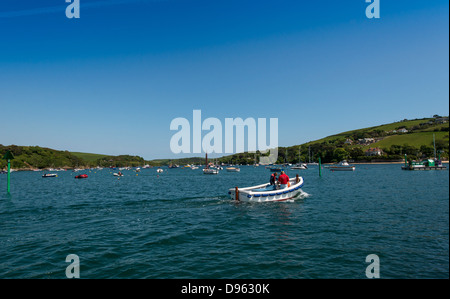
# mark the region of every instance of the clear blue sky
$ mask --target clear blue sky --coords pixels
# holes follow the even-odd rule
[[[279,118],[279,146],[300,144],[344,131],[407,119],[449,114],[449,4],[447,0],[381,0],[381,19],[368,19],[364,13],[368,4],[363,0],[279,1],[249,0],[81,0],[81,19],[68,19],[65,15],[65,0],[0,0],[0,144],[35,145],[64,150],[110,154],[135,154],[148,159],[177,157],[169,150],[170,139],[175,132],[169,130],[170,122],[177,117],[192,119],[192,109],[201,109],[203,118],[214,117],[222,120],[226,117]]]

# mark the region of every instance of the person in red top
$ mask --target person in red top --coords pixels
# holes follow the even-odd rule
[[[278,181],[280,184],[280,189],[286,188],[288,184],[289,180],[289,178],[287,174],[286,175],[284,171],[282,171],[278,179]]]

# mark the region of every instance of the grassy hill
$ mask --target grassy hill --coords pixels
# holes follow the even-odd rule
[[[401,145],[406,144],[420,148],[422,146],[433,146],[433,134],[435,135],[435,139],[439,145],[446,139],[448,143],[448,132],[442,132],[422,131],[420,132],[416,132],[408,134],[396,135],[388,136],[381,140],[372,144],[362,147],[365,149],[371,148],[369,147],[389,148],[394,145]]]
[[[440,124],[436,123],[436,118],[422,118],[424,119],[409,120],[405,120],[398,122],[360,129],[344,132],[326,137],[306,144],[308,145],[326,142],[332,142],[342,140],[344,141],[349,138],[353,140],[353,141],[361,138],[384,137],[390,136],[391,144],[402,144],[405,134],[399,133],[387,133],[396,130],[404,128],[410,131],[408,135],[414,134],[409,137],[409,141],[414,146],[419,146],[423,144],[423,138],[415,134],[422,132],[448,132],[449,123]],[[446,134],[439,134],[442,138]],[[398,142],[396,141],[399,136]]]
[[[435,139],[436,149],[443,157],[448,159],[449,153],[449,128],[448,117],[435,117],[411,120],[405,120],[388,124],[344,132],[305,144],[320,152],[321,157],[331,163],[343,158],[359,161],[384,160],[401,160],[406,153],[410,159],[419,159],[425,157],[431,157],[434,153],[433,134]],[[381,156],[366,156],[366,151],[370,148],[378,148],[382,150]],[[401,128],[407,132],[400,132]],[[365,143],[364,140],[370,140]]]

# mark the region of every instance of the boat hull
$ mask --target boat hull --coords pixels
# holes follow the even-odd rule
[[[327,167],[332,171],[355,171],[355,166],[347,166],[335,167],[329,166],[331,167]]]
[[[41,176],[44,178],[57,177],[57,175],[55,174],[45,174]]]
[[[206,174],[218,174],[219,172],[219,170],[217,169],[203,169],[203,173]]]
[[[448,168],[445,166],[425,166],[421,167],[407,166],[401,166],[402,170],[412,170],[416,171],[431,170],[445,170]]]
[[[303,185],[303,178],[299,176],[299,182],[295,182],[296,178],[290,179],[291,186],[283,189],[274,190],[266,191],[261,191],[261,189],[268,188],[271,184],[264,184],[256,186],[243,188],[238,188],[238,199],[236,196],[236,188],[229,190],[230,199],[245,202],[280,202],[294,199],[299,196],[302,192],[301,188]]]

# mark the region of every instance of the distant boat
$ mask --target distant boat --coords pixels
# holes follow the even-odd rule
[[[88,175],[86,174],[83,174],[75,176],[76,179],[81,179],[88,178]]]
[[[113,173],[113,177],[114,176],[122,177],[123,175],[123,174],[119,172],[120,173]]]
[[[292,166],[291,169],[294,170],[301,170],[308,169],[308,168],[306,164],[297,164],[299,165]]]
[[[436,159],[437,160],[430,159],[426,159],[419,162],[413,161],[407,163],[405,160],[405,164],[406,165],[402,166],[402,170],[445,170],[448,168],[445,166],[443,166],[441,161]]]
[[[434,157],[434,159],[425,159],[419,162],[413,161],[407,162],[407,156],[405,153],[405,164],[406,165],[402,166],[402,170],[446,170],[447,168],[448,167],[442,165],[442,162],[440,158],[440,154],[439,153],[439,158],[436,158],[435,134],[433,134]]]
[[[355,170],[355,166],[350,166],[346,160],[344,160],[339,163],[340,164],[334,165],[330,165],[328,168],[333,171],[353,171]]]
[[[272,167],[270,168],[269,168],[271,172],[280,172],[284,170],[284,168],[278,167]]]
[[[46,174],[42,175],[43,178],[56,177],[57,177],[57,174]]]
[[[214,168],[205,168],[204,170],[203,168],[203,173],[206,174],[218,174],[219,172],[219,170]]]
[[[227,167],[226,170],[228,172],[240,172],[240,168],[236,167]]]
[[[210,167],[208,163],[208,157],[206,152],[205,159],[206,163],[205,164],[205,168],[203,169],[203,173],[206,174],[217,174],[219,173],[219,169],[215,168],[210,168]]]
[[[290,186],[286,188],[282,189],[275,189],[274,186],[268,183],[260,185],[250,187],[242,188],[235,188],[229,189],[229,194],[232,200],[237,200],[247,202],[271,202],[284,201],[288,200],[293,199],[298,196],[302,192],[301,188],[303,185],[303,178],[299,177],[297,183],[296,180],[298,178],[293,178],[289,180]],[[238,194],[236,197],[236,190]]]
[[[159,168],[157,170],[158,173],[162,173],[163,171],[163,169]]]

